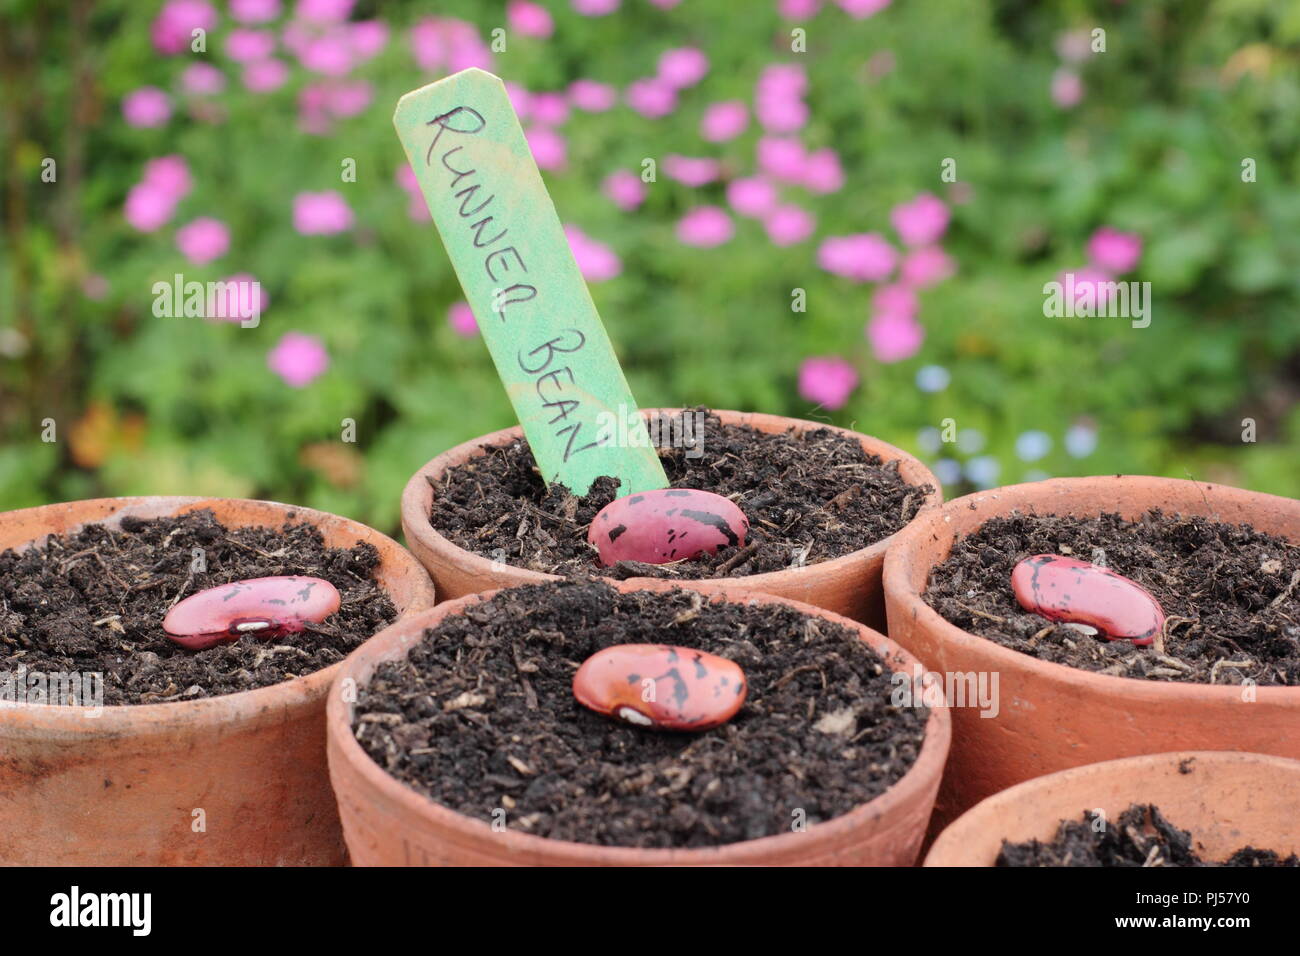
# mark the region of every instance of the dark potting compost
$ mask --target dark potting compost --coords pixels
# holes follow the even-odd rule
[[[1246,847],[1239,849],[1222,861],[1206,861],[1197,853],[1190,833],[1168,822],[1155,805],[1133,804],[1116,820],[1101,826],[1095,811],[1084,810],[1081,821],[1062,821],[1052,842],[1035,840],[1013,844],[1005,840],[995,865],[1003,867],[1299,867],[1300,859],[1295,854],[1283,859],[1274,851]]]
[[[777,605],[712,604],[695,592],[621,594],[599,580],[573,580],[509,589],[430,628],[404,661],[382,664],[359,694],[353,725],[359,744],[385,771],[454,811],[487,821],[501,808],[510,830],[583,843],[627,847],[704,847],[788,832],[800,818],[812,823],[834,818],[882,793],[905,774],[919,755],[929,711],[891,704],[891,671],[851,629]],[[741,666],[749,685],[743,708],[727,722],[701,734],[639,728],[586,709],[573,696],[573,676],[583,661],[605,647],[628,643],[663,643],[704,650]]]
[[[732,499],[751,522],[746,548],[720,547],[716,553],[661,566],[624,561],[602,570],[595,550],[586,540],[588,526],[599,511],[618,496],[614,478],[599,478],[586,496],[574,496],[561,484],[544,485],[526,440],[487,447],[486,453],[447,470],[435,484],[431,525],[459,547],[514,566],[559,575],[603,573],[618,579],[632,576],[694,578],[753,575],[828,560],[862,549],[897,532],[915,516],[932,488],[909,484],[900,477],[897,464],[866,453],[857,441],[825,428],[798,434],[769,434],[747,426],[722,424],[716,415],[706,412],[697,449],[663,446],[672,429],[663,426],[659,455],[672,487],[704,490]]]
[[[373,578],[380,554],[367,542],[346,549],[325,547],[320,531],[308,524],[292,524],[292,513],[283,527],[227,528],[208,510],[155,519],[123,518],[120,530],[93,523],[70,535],[53,535],[38,547],[0,553],[0,671],[102,673],[105,705],[150,704],[217,696],[267,686],[320,670],[338,661],[396,617],[396,608]],[[338,611],[311,629],[260,641],[254,635],[196,652],[181,648],[164,633],[161,625],[168,608],[191,594],[231,581],[277,575],[309,575],[330,581],[343,597]],[[195,570],[195,554],[201,554],[203,570]]]
[[[1110,513],[1094,518],[1018,514],[990,519],[976,532],[957,542],[948,558],[933,569],[924,598],[943,618],[963,629],[1037,658],[1105,674],[1150,680],[1217,684],[1300,685],[1300,546],[1245,526],[1220,523],[1203,517],[1168,514],[1153,510],[1134,523]],[[1090,635],[1022,609],[1012,591],[1011,575],[1018,561],[1038,553],[1059,554],[1094,562],[1103,554],[1106,566],[1146,588],[1160,602],[1166,616],[1165,631],[1147,646]]]

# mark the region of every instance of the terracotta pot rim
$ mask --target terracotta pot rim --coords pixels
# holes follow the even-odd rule
[[[940,771],[946,759],[951,737],[951,718],[947,705],[931,708],[920,753],[904,775],[881,794],[828,821],[810,824],[803,833],[786,832],[710,847],[680,848],[645,848],[598,845],[509,831],[494,831],[487,822],[450,809],[387,773],[361,747],[351,730],[352,705],[346,702],[336,686],[351,677],[362,687],[366,682],[355,676],[359,654],[355,652],[347,658],[327,701],[327,734],[352,769],[406,813],[425,817],[471,841],[497,844],[503,854],[546,855],[560,853],[585,857],[584,864],[601,865],[763,864],[770,857],[815,836],[823,844],[850,833],[861,820],[885,816],[894,807],[918,798],[926,787],[926,774],[936,762]],[[813,616],[827,618],[856,632],[861,640],[867,635],[877,635],[884,644],[872,647],[894,671],[909,669],[917,661],[910,652],[868,626],[803,602],[759,592],[730,593],[725,589],[692,589],[706,594],[712,601],[779,603]],[[422,631],[470,605],[486,600],[505,589],[495,589],[443,602],[400,623],[403,628]],[[630,579],[613,583],[622,590],[669,590],[680,585],[658,579]],[[374,664],[404,657],[407,651]],[[898,659],[897,669],[885,656]]]
[[[1166,766],[1192,759],[1200,763],[1254,767],[1265,765],[1300,771],[1300,761],[1276,755],[1244,751],[1204,750],[1182,750],[1150,754],[1143,754],[1086,764],[1057,771],[1020,782],[983,799],[956,818],[937,838],[924,859],[921,866],[975,865],[949,862],[944,859],[954,852],[949,846],[962,838],[964,830],[983,822],[996,820],[998,810],[1003,807],[1033,802],[1036,795],[1044,789],[1101,774],[1119,773],[1139,778],[1154,766]]]
[[[888,600],[897,601],[903,613],[911,616],[920,628],[931,630],[942,642],[974,648],[1006,669],[1026,671],[1045,682],[1078,687],[1093,693],[1107,693],[1170,703],[1198,703],[1208,694],[1226,699],[1240,697],[1240,685],[1219,685],[1180,681],[1160,682],[1103,674],[1036,658],[966,631],[948,621],[924,600],[922,593],[909,583],[904,557],[926,534],[941,533],[947,517],[972,507],[974,503],[1010,491],[1019,491],[1030,488],[1068,489],[1080,483],[1111,479],[1123,483],[1135,480],[1292,502],[1287,498],[1211,483],[1153,476],[1109,475],[1053,479],[999,487],[957,498],[919,515],[899,533],[899,540],[886,556],[883,572],[883,584]],[[1300,687],[1259,685],[1254,688],[1258,700],[1300,702]]]
[[[281,713],[311,707],[324,696],[345,661],[341,660],[317,671],[268,686],[193,700],[146,704],[103,705],[99,717],[87,717],[88,707],[44,704],[0,705],[0,736],[22,735],[28,728],[45,736],[50,730],[65,731],[84,737],[142,736],[155,733],[166,734],[195,722],[248,723],[261,719],[275,722]],[[0,513],[1,517],[66,505],[96,505],[115,509],[105,518],[110,521],[124,509],[151,501],[180,509],[200,503],[249,503],[287,509],[315,524],[322,518],[341,520],[367,533],[358,535],[358,541],[387,542],[401,559],[419,570],[420,596],[431,603],[434,596],[432,583],[414,556],[390,537],[353,519],[304,506],[263,499],[226,498],[209,496],[123,496],[76,500]],[[400,611],[392,624],[420,612],[416,610],[405,615]],[[22,546],[29,547],[49,537],[45,535]],[[72,526],[69,530],[100,522],[90,521]]]
[[[867,446],[869,452],[887,461],[897,459],[909,465],[923,484],[929,484],[932,490],[923,499],[920,511],[898,531],[862,548],[834,558],[807,565],[802,570],[817,568],[820,573],[834,573],[884,555],[902,533],[928,511],[943,504],[942,486],[930,470],[915,456],[878,438],[838,426],[765,413],[710,409],[713,414],[740,418],[742,424],[765,423],[806,426],[805,430],[826,429],[851,438]],[[432,492],[428,479],[444,471],[444,462],[462,455],[468,457],[484,446],[500,445],[523,437],[521,426],[516,425],[463,442],[439,454],[418,469],[405,486],[400,500],[403,517],[423,515],[421,523],[404,522],[405,533],[413,535],[432,550],[456,556],[458,562],[471,573],[480,576],[489,575],[495,562],[448,539],[431,522],[423,499]],[[742,581],[746,588],[762,592],[778,578],[790,575],[792,568],[758,574],[719,578],[626,578],[635,581],[668,580],[686,587],[696,581]],[[563,576],[509,565],[510,572],[525,583],[561,580]],[[689,409],[675,408],[640,408],[642,415],[660,413],[674,414]]]

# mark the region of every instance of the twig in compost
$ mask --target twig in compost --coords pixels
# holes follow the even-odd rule
[[[716,571],[716,576],[724,576],[753,557],[758,552],[758,544],[750,543],[734,554],[719,566]]]
[[[1289,597],[1300,582],[1300,569],[1297,569],[1292,575],[1289,582],[1282,592],[1279,593],[1268,606],[1270,609],[1276,607]]]

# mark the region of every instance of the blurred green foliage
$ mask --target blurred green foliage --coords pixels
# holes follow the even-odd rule
[[[862,22],[829,5],[807,21],[807,53],[790,53],[790,29],[769,0],[688,0],[670,11],[632,0],[610,17],[579,17],[563,0],[546,0],[557,28],[547,41],[511,34],[493,69],[530,90],[559,90],[580,76],[620,86],[650,74],[664,49],[692,45],[707,52],[712,69],[671,116],[650,121],[621,105],[605,115],[575,112],[566,125],[568,170],[545,175],[561,216],[621,255],[623,274],[592,289],[640,403],[761,410],[850,424],[916,452],[918,431],[949,418],[982,434],[1004,484],[1029,474],[1147,473],[1221,480],[1264,491],[1300,496],[1300,267],[1300,6],[1264,0],[1032,3],[1012,0],[901,2]],[[288,85],[268,95],[246,92],[224,50],[225,10],[204,54],[158,55],[149,41],[155,3],[44,4],[41,0],[2,0],[4,229],[0,245],[0,509],[103,494],[207,494],[269,497],[335,511],[393,531],[402,484],[422,462],[451,445],[513,421],[482,342],[456,336],[444,318],[460,291],[431,224],[412,221],[394,174],[403,157],[389,118],[399,94],[430,80],[413,62],[407,30],[422,15],[456,16],[489,31],[505,24],[501,3],[358,3],[355,18],[382,17],[392,29],[385,52],[356,71],[376,89],[370,108],[319,136],[298,128],[298,94],[314,78],[294,62]],[[732,176],[752,173],[758,126],[720,146],[702,142],[697,129],[706,104],[752,97],[757,74],[771,62],[802,62],[810,77],[805,144],[839,151],[848,182],[838,194],[797,199],[818,217],[815,239],[787,249],[773,247],[759,223],[740,218],[732,241],[705,251],[678,244],[673,225],[694,204],[726,204],[721,183],[694,190],[661,177],[638,212],[622,212],[598,190],[607,173],[672,153],[721,158]],[[815,248],[822,237],[877,230],[892,238],[889,209],[925,190],[952,199],[939,171],[950,156],[969,199],[955,206],[945,243],[958,275],[921,295],[926,344],[914,359],[880,364],[862,335],[873,286],[851,284],[818,268]],[[1153,283],[1153,324],[1140,330],[1119,318],[1044,318],[1042,284],[1083,263],[1086,239],[1103,224],[1140,234],[1145,250],[1134,278]],[[203,281],[250,271],[271,299],[259,327],[153,316],[151,286],[176,274]],[[124,222],[123,199],[151,157],[183,154],[196,181],[170,225],[146,235]],[[831,415],[797,396],[798,363],[814,355],[845,355],[863,376],[847,406]],[[1087,95],[1073,110],[1055,106],[1049,93],[1063,31],[1105,28],[1107,49],[1079,65]],[[295,390],[268,371],[266,353],[291,329],[321,337],[332,359],[327,374]],[[300,236],[291,225],[294,194],[338,190],[356,213],[356,228],[340,236]],[[228,74],[215,119],[195,119],[175,91],[180,71],[201,56]],[[176,226],[209,215],[230,225],[232,249],[209,267],[191,266],[175,247]],[[146,84],[172,92],[176,115],[159,129],[134,129],[122,120],[122,96]],[[1080,419],[1094,423],[1100,443],[1090,456],[1071,458],[1060,439]],[[1016,458],[1016,436],[1032,428],[1053,436],[1052,451],[1032,465]],[[928,394],[914,383],[921,365],[946,367],[952,384]],[[45,156],[59,160],[57,183],[40,181]],[[339,442],[342,421],[357,421],[357,444]],[[1240,440],[1244,418],[1257,421],[1258,442]],[[791,312],[794,288],[807,290],[807,312]],[[355,159],[357,182],[341,182],[341,162]],[[108,280],[98,300],[84,291],[93,276]],[[1256,161],[1257,182],[1241,181],[1244,158]],[[55,421],[58,441],[40,440],[45,420]]]

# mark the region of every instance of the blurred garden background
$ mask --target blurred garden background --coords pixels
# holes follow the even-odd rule
[[[1202,478],[1297,497],[1300,482],[1300,3],[1277,0],[836,0],[536,0],[529,2],[326,0],[0,0],[0,210],[0,510],[98,495],[189,494],[262,497],[310,505],[395,530],[400,489],[419,464],[448,447],[514,420],[405,162],[390,119],[400,94],[469,65],[504,78],[640,405],[697,405],[772,412],[854,426],[917,453],[939,472],[947,495],[1040,477],[1125,472]],[[1043,285],[1064,275],[1151,282],[1151,325],[1142,329],[1119,317],[1045,317]],[[265,296],[260,324],[154,315],[154,283],[256,278]]]

